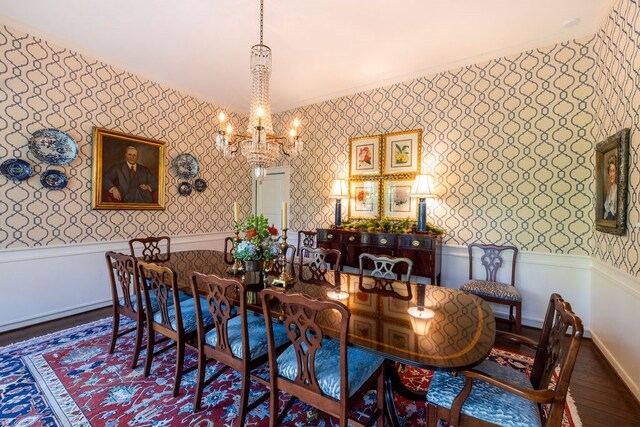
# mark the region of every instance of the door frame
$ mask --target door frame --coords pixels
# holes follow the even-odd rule
[[[272,175],[283,175],[285,191],[285,193],[287,196],[285,201],[290,205],[290,166],[287,165],[283,166],[272,167],[267,169],[267,176]],[[258,186],[258,182],[254,177],[252,180],[252,211],[255,216],[257,213],[257,206]]]

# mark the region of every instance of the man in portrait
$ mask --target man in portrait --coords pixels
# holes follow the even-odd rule
[[[115,164],[107,171],[103,178],[103,188],[104,194],[108,193],[114,201],[128,203],[154,203],[153,193],[157,191],[158,183],[157,178],[154,178],[149,169],[138,162],[138,149],[133,146],[128,146],[125,151],[125,156],[124,161]]]
[[[614,153],[607,158],[606,169],[608,180],[605,180],[605,188],[603,192],[606,196],[604,203],[604,210],[603,219],[608,220],[616,220],[617,210],[617,184],[616,180],[617,176],[617,157]],[[608,185],[608,191],[606,190]]]

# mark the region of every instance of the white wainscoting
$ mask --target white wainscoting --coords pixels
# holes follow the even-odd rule
[[[110,305],[111,295],[108,274],[104,256],[107,251],[129,252],[127,240],[126,241],[100,242],[43,247],[0,250],[0,290],[3,294],[0,298],[0,332],[18,328]],[[222,250],[225,237],[233,234],[229,232],[184,236],[171,236],[171,251],[195,249],[217,249]]]
[[[592,284],[591,333],[593,342],[600,350],[638,400],[640,399],[640,280],[629,275],[594,258],[592,273]]]

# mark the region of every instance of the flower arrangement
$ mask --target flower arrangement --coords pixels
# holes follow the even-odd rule
[[[280,254],[278,230],[273,226],[268,226],[268,221],[263,215],[257,216],[251,215],[242,222],[236,224],[236,231],[245,233],[244,238],[241,238],[234,243],[234,258],[245,261],[268,261],[273,259]]]

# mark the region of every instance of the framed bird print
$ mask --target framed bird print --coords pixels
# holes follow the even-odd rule
[[[383,167],[383,175],[403,175],[419,173],[420,171],[422,130],[414,130],[384,134],[383,152],[384,154]]]

